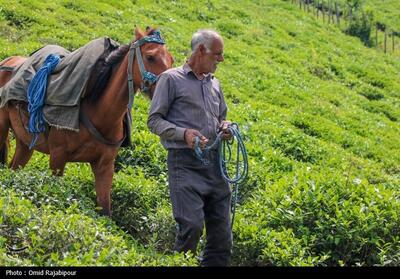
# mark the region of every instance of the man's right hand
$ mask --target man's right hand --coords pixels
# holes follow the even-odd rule
[[[208,143],[208,139],[204,136],[198,131],[193,129],[186,129],[184,135],[185,141],[190,148],[193,149],[194,149],[195,145],[195,137],[199,137],[200,141],[200,146],[202,149],[205,148],[206,144]]]

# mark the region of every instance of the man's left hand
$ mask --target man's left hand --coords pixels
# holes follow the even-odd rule
[[[228,128],[231,124],[231,122],[226,120],[223,120],[220,125],[219,127],[219,131],[222,131],[222,139],[224,140],[228,140],[232,138],[232,134],[229,132]]]

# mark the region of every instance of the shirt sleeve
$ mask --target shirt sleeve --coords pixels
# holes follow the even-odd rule
[[[224,120],[226,120],[227,115],[227,111],[228,109],[225,101],[223,92],[221,86],[219,86],[220,100],[221,100],[220,103],[219,112],[220,110],[219,118],[220,119],[218,119],[220,123]]]
[[[172,123],[166,120],[167,115],[171,105],[174,100],[175,96],[175,90],[172,77],[167,73],[162,74],[157,82],[149,113],[147,124],[151,132],[157,135],[162,139],[167,140],[180,141],[184,141],[184,136],[185,128],[179,127]]]

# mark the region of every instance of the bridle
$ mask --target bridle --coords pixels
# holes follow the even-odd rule
[[[134,92],[134,84],[132,70],[133,62],[136,54],[138,64],[142,80],[140,90],[145,93],[149,93],[152,85],[156,83],[158,79],[158,75],[155,74],[146,70],[143,61],[142,55],[140,50],[141,46],[147,43],[152,43],[165,44],[165,42],[161,36],[160,30],[156,30],[152,32],[152,35],[144,37],[136,41],[132,42],[129,50],[128,59],[128,66],[127,71],[128,79],[129,99],[128,108],[130,112],[133,104]]]

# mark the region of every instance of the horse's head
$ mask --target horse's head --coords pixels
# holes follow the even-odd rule
[[[139,28],[135,28],[135,39],[131,46],[130,54],[131,65],[127,68],[132,70],[133,75],[132,79],[136,87],[140,87],[142,92],[146,94],[151,100],[155,87],[155,85],[159,75],[166,70],[172,67],[174,61],[172,56],[168,51],[159,31],[151,28],[147,26],[146,32],[142,32]],[[131,59],[133,55],[135,59]]]

